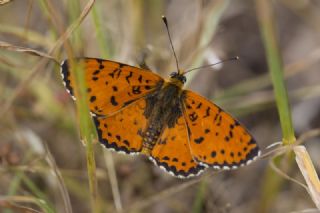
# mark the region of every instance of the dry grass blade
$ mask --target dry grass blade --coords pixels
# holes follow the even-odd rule
[[[278,156],[287,152],[290,150],[292,146],[279,146],[267,152],[265,152],[258,158],[261,159],[265,159],[271,156]],[[309,139],[312,138],[319,136],[320,136],[320,129],[318,128],[316,129],[310,130],[301,135],[296,141],[295,144],[298,145],[303,143]],[[266,150],[275,146],[279,145],[279,142],[276,142],[268,146]]]
[[[275,161],[274,163],[275,158],[279,156],[280,154],[275,156],[270,160],[269,164],[272,169],[279,175],[288,180],[298,184],[299,185],[306,189],[307,189],[307,186],[295,179],[291,177],[284,172],[278,167],[277,168]]]
[[[319,210],[317,209],[303,209],[305,210],[297,211],[292,211],[289,213],[319,213]]]
[[[26,53],[36,56],[38,56],[50,59],[54,61],[58,64],[60,64],[59,61],[52,56],[48,54],[35,50],[30,48],[22,47],[10,44],[6,42],[0,41],[0,48],[1,48],[12,51]]]
[[[295,153],[296,157],[296,161],[305,180],[307,184],[307,190],[309,193],[313,201],[318,209],[320,210],[320,184],[319,179],[312,162],[310,157],[305,147],[300,145],[301,146],[295,146],[293,149]]]
[[[58,181],[58,186],[62,196],[62,199],[64,203],[64,208],[66,213],[72,213],[72,210],[71,203],[68,191],[63,180],[63,178],[55,162],[53,157],[50,152],[49,149],[45,143],[44,145],[46,152],[47,161],[50,166],[53,170],[53,172],[55,175]]]
[[[306,141],[311,138],[316,137],[320,135],[320,129],[318,128],[309,131],[300,136],[298,140],[296,141],[294,145],[289,145],[277,148],[266,153],[260,157],[264,158],[276,153],[269,163],[270,167],[278,174],[284,178],[293,182],[301,186],[307,190],[318,209],[320,210],[320,184],[319,179],[312,162],[310,157],[305,147],[300,145],[295,144],[300,144]],[[288,175],[279,168],[277,167],[275,161],[274,163],[275,158],[293,149],[296,156],[296,161],[305,180],[306,180],[307,186],[293,178]]]
[[[292,145],[280,146],[273,149],[269,151],[262,154],[259,158],[262,159],[269,158],[267,157],[273,156],[273,158],[274,158],[288,152],[288,151],[292,150],[292,148],[293,146],[293,151],[297,145],[301,144],[312,138],[319,136],[320,136],[320,130],[319,128],[315,128],[317,129],[310,130],[301,135],[296,141],[294,145],[292,146]],[[273,162],[270,163],[272,163],[271,167],[276,171],[280,173],[281,173],[285,174],[277,168]],[[268,147],[272,148],[274,145],[278,145],[279,142],[277,142]],[[291,178],[290,179],[291,181]]]
[[[19,205],[15,204],[16,203],[25,203],[29,204],[31,203],[40,206],[39,203],[44,201],[40,200],[42,199],[37,199],[32,197],[24,196],[0,196],[0,206],[7,207],[14,209],[22,209],[26,210],[26,209],[28,210],[23,212],[29,212],[27,211],[34,212],[43,212],[41,211],[37,211],[33,209]]]
[[[82,22],[91,10],[95,2],[95,0],[90,0],[86,5],[83,10],[79,17],[74,23],[69,26],[67,30],[63,33],[57,41],[54,48],[53,47],[53,52],[57,49],[62,46],[62,45],[71,35],[74,31]]]
[[[286,146],[281,146],[276,148],[275,148],[269,151],[262,154],[258,159],[265,159],[271,156],[278,156],[285,153],[286,151],[287,153],[288,147]]]
[[[11,2],[13,0],[0,0],[0,5],[3,5]]]
[[[27,17],[25,21],[24,32],[25,36],[27,37],[29,26],[30,22],[31,14],[33,8],[34,2],[33,0],[29,0],[28,8]]]
[[[41,211],[36,210],[29,207],[26,207],[21,205],[15,204],[11,202],[3,201],[2,203],[0,200],[0,206],[5,207],[3,208],[14,210],[12,211],[17,212],[34,213],[41,213]]]
[[[112,192],[114,200],[115,207],[117,212],[123,212],[123,209],[120,194],[119,190],[118,183],[114,166],[114,163],[113,158],[111,153],[105,150],[104,151],[104,156],[105,162],[107,166],[108,170],[108,174],[110,181]]]
[[[313,129],[306,132],[299,137],[296,142],[297,145],[301,144],[310,139],[310,138],[314,138],[315,137],[320,136],[320,128],[315,128],[317,129]]]
[[[25,80],[20,83],[14,92],[11,96],[9,100],[8,99],[0,112],[1,117],[6,114],[6,113],[10,108],[14,101],[26,87],[33,79],[37,74],[39,72],[43,69],[40,69],[45,66],[48,62],[48,58],[43,58],[36,64],[28,76],[27,76]],[[59,39],[58,39],[53,47],[49,52],[48,55],[53,55],[57,49],[58,50],[61,47],[64,41],[70,37],[72,33],[82,22],[86,16],[87,16],[95,1],[96,0],[90,0],[86,5],[78,19],[67,29],[63,35],[61,35]]]

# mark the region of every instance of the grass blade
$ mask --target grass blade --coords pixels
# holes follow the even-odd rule
[[[256,0],[256,6],[260,29],[262,34],[263,42],[265,47],[267,58],[269,68],[273,85],[281,125],[283,136],[283,144],[286,145],[294,143],[295,137],[292,123],[291,112],[289,104],[288,96],[287,91],[285,86],[284,75],[284,71],[282,63],[282,59],[278,45],[277,36],[274,23],[275,23],[271,2],[267,0]]]

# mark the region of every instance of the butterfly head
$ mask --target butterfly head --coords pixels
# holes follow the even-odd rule
[[[176,72],[172,72],[170,75],[170,82],[171,82],[181,87],[185,84],[183,83],[186,83],[186,78],[183,74]]]

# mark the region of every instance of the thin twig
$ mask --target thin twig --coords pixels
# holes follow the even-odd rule
[[[293,178],[288,175],[278,167],[276,165],[274,162],[275,158],[279,156],[280,155],[278,155],[274,156],[270,161],[269,164],[272,169],[278,174],[284,178],[297,184],[301,186],[307,190],[308,190],[307,186],[304,184]]]
[[[60,65],[59,61],[57,59],[50,55],[46,53],[33,49],[25,47],[18,46],[11,44],[10,44],[6,42],[0,41],[0,48],[3,48],[12,51],[26,53],[33,55],[42,57],[50,59],[57,63],[59,65]]]

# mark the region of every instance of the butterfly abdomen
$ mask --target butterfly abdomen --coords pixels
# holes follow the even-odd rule
[[[143,140],[142,153],[148,155],[149,155],[154,146],[158,140],[159,137],[161,133],[161,128],[159,127],[153,126],[151,123],[147,128],[145,132],[143,134]]]
[[[180,105],[180,94],[181,88],[173,84],[168,83],[163,85],[163,87],[148,97],[146,99],[147,106],[144,114],[149,121],[146,130],[142,134],[143,139],[142,152],[143,154],[150,155],[153,148],[158,141],[163,131],[166,127],[173,128],[177,122],[178,118],[182,116],[182,113]]]

